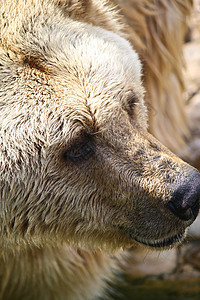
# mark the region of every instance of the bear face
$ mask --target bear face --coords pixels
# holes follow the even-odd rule
[[[185,235],[185,230],[194,220],[198,213],[199,203],[200,177],[198,172],[171,153],[147,132],[147,114],[143,99],[144,92],[141,80],[141,66],[137,55],[125,39],[104,29],[64,17],[57,10],[54,16],[47,19],[41,11],[33,10],[32,17],[25,22],[22,18],[15,28],[9,27],[2,33],[1,44],[1,142],[0,153],[1,175],[1,225],[2,247],[7,250],[15,248],[17,244],[20,249],[24,247],[60,244],[64,242],[87,248],[116,249],[138,243],[155,248],[169,247],[179,242]]]

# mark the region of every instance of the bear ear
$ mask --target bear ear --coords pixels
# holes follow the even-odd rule
[[[118,3],[114,1],[92,0],[53,0],[55,5],[62,10],[65,16],[76,20],[80,20],[95,26],[99,26],[105,29],[115,32],[124,37],[125,36],[124,31],[124,27],[123,23],[119,14],[119,10],[117,4]]]
[[[71,17],[77,17],[75,18],[82,16],[87,13],[87,12],[90,8],[91,4],[91,0],[54,0],[55,5],[61,8],[65,14],[66,14]]]

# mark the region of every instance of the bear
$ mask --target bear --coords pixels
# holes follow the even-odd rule
[[[0,299],[63,300],[93,300],[106,295],[107,282],[114,279],[119,267],[118,260],[123,259],[125,249],[135,245],[161,250],[176,246],[185,238],[188,228],[198,215],[200,192],[200,175],[197,170],[181,160],[148,132],[147,109],[144,100],[144,91],[140,58],[127,39],[120,16],[111,2],[96,0],[3,0],[1,4],[0,31],[0,101],[1,105],[0,124],[0,162],[1,178],[0,191],[1,195],[0,208]]]
[[[138,52],[143,65],[143,79],[146,92],[145,101],[148,107],[149,126],[148,130],[160,141],[171,150],[186,160],[190,162],[183,151],[190,138],[192,127],[191,120],[187,113],[186,105],[187,101],[185,93],[186,87],[184,69],[185,63],[183,53],[183,48],[190,24],[190,17],[194,10],[195,6],[192,0],[179,1],[175,0],[166,1],[162,0],[155,1],[151,0],[129,0],[123,1],[115,0],[116,4],[120,5],[120,13],[126,26],[125,30],[129,40],[134,48]],[[190,156],[192,156],[192,150],[190,150]]]

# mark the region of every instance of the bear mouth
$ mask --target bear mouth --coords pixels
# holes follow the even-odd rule
[[[153,248],[165,248],[173,246],[176,244],[180,243],[185,237],[185,232],[184,232],[177,234],[173,236],[158,240],[148,240],[133,236],[130,237],[135,240],[137,242],[146,246]]]

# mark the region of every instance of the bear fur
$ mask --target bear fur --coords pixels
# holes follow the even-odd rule
[[[126,39],[125,30],[120,15],[111,4],[100,0],[28,0],[3,0],[1,4],[0,31],[0,131],[0,163],[1,177],[0,192],[1,196],[0,205],[0,299],[83,300],[96,299],[106,291],[106,281],[111,280],[118,269],[117,260],[123,253],[122,249],[138,244],[160,249],[177,245],[185,236],[186,229],[194,220],[195,216],[185,220],[179,219],[167,206],[177,188],[181,187],[183,182],[199,180],[198,172],[178,158],[147,132],[147,111],[144,101],[144,90],[141,78],[141,64],[137,54]]]
[[[119,3],[124,24],[127,24],[126,31],[130,41],[139,54],[144,66],[144,81],[146,92],[145,100],[149,110],[149,131],[156,137],[166,146],[176,153],[180,153],[185,143],[185,138],[188,138],[190,134],[190,120],[187,116],[186,109],[185,85],[183,72],[185,63],[183,56],[183,46],[188,29],[188,23],[189,17],[193,9],[193,0],[180,1],[174,0],[167,1],[163,0],[154,1],[150,0],[141,0],[143,1],[133,0],[123,1],[115,0],[115,3]]]

